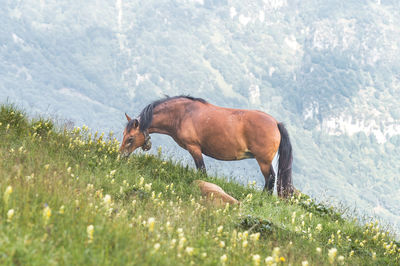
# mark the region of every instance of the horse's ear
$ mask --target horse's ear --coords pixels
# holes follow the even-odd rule
[[[133,124],[135,129],[136,128],[139,126],[139,121],[136,119],[135,118]]]
[[[132,120],[127,114],[126,112],[125,114],[126,117],[129,123],[130,120]]]

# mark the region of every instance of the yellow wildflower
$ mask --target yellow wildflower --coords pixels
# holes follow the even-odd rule
[[[145,184],[144,187],[145,191],[151,191],[152,183],[148,183],[150,184]]]
[[[190,256],[193,254],[194,250],[194,248],[192,247],[186,247],[185,252]]]
[[[269,256],[267,258],[266,256],[265,263],[267,265],[273,265],[274,261],[273,257]]]
[[[155,231],[154,230],[155,220],[156,219],[152,217],[150,218],[149,218],[147,222],[148,230],[151,232]]]
[[[220,262],[223,264],[225,264],[227,260],[228,259],[226,254],[222,255],[220,258]]]
[[[172,239],[170,245],[171,250],[173,248],[174,248],[177,241],[176,239]]]
[[[255,242],[257,242],[258,241],[260,237],[260,233],[258,232],[250,235],[250,239]]]
[[[45,224],[47,224],[47,223],[51,216],[51,210],[49,206],[46,206],[43,210],[43,216]]]
[[[172,227],[170,222],[168,221],[167,220],[166,226],[165,226],[167,231],[170,232],[172,231],[173,227]]]
[[[344,258],[345,260],[344,255],[343,257],[342,255],[338,257],[338,263],[341,265],[345,264],[344,263]]]
[[[279,258],[280,250],[280,248],[279,247],[275,247],[273,250],[273,257],[278,258]]]
[[[111,204],[112,202],[111,196],[108,194],[106,194],[103,199],[103,203],[107,209]]]
[[[181,237],[179,240],[178,247],[179,250],[183,249],[184,246],[186,242],[186,238],[185,237]]]
[[[94,226],[93,225],[89,225],[87,228],[88,243],[92,243],[93,239],[94,230]]]
[[[331,248],[330,250],[329,248],[328,255],[329,261],[332,265],[334,263],[337,253],[337,249],[335,248]]]
[[[12,186],[7,186],[7,187],[5,191],[3,197],[3,201],[4,199],[5,204],[8,204],[9,198],[13,191],[13,190]]]
[[[316,230],[320,232],[322,231],[322,226],[323,225],[319,224],[316,226]]]
[[[9,211],[8,209],[7,216],[7,222],[11,222],[13,218],[15,211],[14,213],[14,209],[10,209]]]
[[[248,236],[248,231],[244,231],[242,235],[243,239],[246,240]]]
[[[222,225],[217,228],[217,233],[220,234],[221,234],[223,230],[223,226]]]
[[[252,256],[253,265],[257,265],[256,266],[260,265],[260,259],[261,259],[260,255],[256,254]]]

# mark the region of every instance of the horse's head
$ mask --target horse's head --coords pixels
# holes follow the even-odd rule
[[[128,122],[125,129],[123,134],[123,138],[119,152],[120,151],[124,156],[128,156],[140,146],[144,151],[150,150],[151,145],[150,137],[146,129],[143,133],[140,129],[139,122],[137,119],[132,119],[125,113],[126,119],[127,117]]]

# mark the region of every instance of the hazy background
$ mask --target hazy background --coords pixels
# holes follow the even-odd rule
[[[286,124],[294,147],[294,182],[296,187],[320,201],[342,203],[363,215],[376,215],[400,230],[400,153],[398,149],[400,138],[400,2],[396,0],[293,0],[233,1],[223,0],[167,1],[157,0],[135,1],[76,0],[68,1],[29,1],[1,0],[0,20],[0,102],[16,103],[34,116],[41,115],[72,121],[78,126],[85,124],[96,130],[107,131],[112,130],[120,137],[125,123],[123,111],[135,117],[144,106],[166,94],[170,95],[189,94],[223,106],[264,110]],[[206,163],[211,171],[226,175],[232,175],[242,182],[257,180],[259,187],[263,186],[263,178],[254,160],[235,162],[218,162],[207,158]],[[167,137],[152,135],[153,145],[162,146],[164,152],[184,164],[194,165],[190,156]]]

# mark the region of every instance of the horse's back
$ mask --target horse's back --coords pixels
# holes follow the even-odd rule
[[[277,129],[277,122],[275,118],[268,114],[264,112],[257,110],[238,109],[221,107],[210,104],[206,104],[203,108],[199,110],[198,116],[196,116],[197,123],[201,125],[207,125],[212,126],[219,130],[223,131],[223,129],[233,132],[245,134],[248,134],[254,131],[255,129],[263,131],[271,131],[275,128]]]
[[[186,114],[187,118],[182,127],[189,139],[193,142],[198,142],[202,149],[203,153],[217,159],[224,160],[235,160],[255,157],[253,153],[267,152],[260,150],[259,146],[268,146],[276,148],[276,142],[279,147],[280,135],[277,126],[277,121],[271,116],[261,111],[241,109],[226,108],[213,105],[212,104],[196,103],[196,105],[190,113]]]

